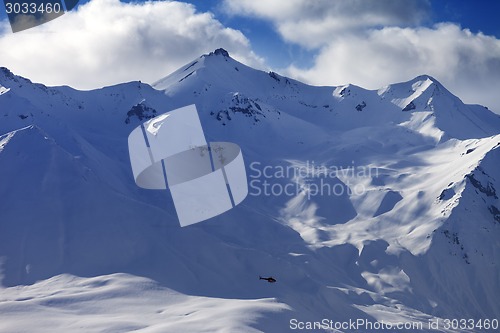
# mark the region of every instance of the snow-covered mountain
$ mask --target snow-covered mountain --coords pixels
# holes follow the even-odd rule
[[[192,61],[154,85],[132,82],[90,91],[80,91],[67,87],[45,87],[0,68],[0,282],[0,332],[42,331],[81,332],[181,332],[288,332],[302,324],[327,319],[339,324],[350,320],[421,323],[426,333],[429,322],[440,320],[440,332],[490,331],[478,326],[446,330],[444,319],[500,320],[500,168],[500,117],[481,106],[464,104],[431,76],[424,76],[371,91],[356,86],[312,87],[277,74],[254,70],[232,59],[226,51],[221,49]],[[207,140],[236,142],[243,150],[249,183],[249,196],[235,209],[199,224],[180,229],[169,192],[144,190],[134,184],[126,143],[130,131],[149,118],[188,104],[196,104]],[[324,325],[308,331],[375,332],[367,327],[331,329]],[[259,275],[276,277],[277,284],[259,280]]]

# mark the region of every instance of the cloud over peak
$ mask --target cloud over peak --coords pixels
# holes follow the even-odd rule
[[[393,0],[352,0],[348,1],[330,0],[276,0],[266,1],[244,0],[224,0],[223,7],[228,14],[236,15],[251,16],[268,20],[274,24],[277,30],[285,40],[307,47],[319,47],[330,42],[337,34],[350,33],[373,27],[388,26],[399,26],[403,27],[417,25],[426,19],[430,13],[430,4],[428,0],[409,0],[405,1]]]
[[[221,47],[228,49],[236,58],[257,67],[263,62],[252,51],[248,39],[239,31],[224,26],[210,13],[198,13],[193,5],[174,1],[160,1],[140,3],[124,3],[117,0],[93,0],[81,6],[77,11],[71,11],[54,21],[20,33],[12,34],[5,21],[0,33],[0,63],[17,74],[24,75],[36,81],[51,85],[67,84],[84,90],[126,81],[139,80],[153,82],[200,55]]]

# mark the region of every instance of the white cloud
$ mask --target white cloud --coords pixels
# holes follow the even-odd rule
[[[252,52],[248,39],[239,31],[225,27],[209,13],[198,13],[193,5],[179,2],[157,1],[137,4],[131,3],[122,3],[117,0],[93,0],[76,10],[70,12],[51,22],[13,35],[5,20],[0,28],[0,66],[7,67],[17,74],[25,76],[35,81],[50,85],[59,85],[66,84],[77,88],[88,89],[126,81],[139,80],[153,82],[168,74],[198,56],[220,47],[227,49],[233,57],[253,66],[262,66],[262,61]]]
[[[352,0],[348,1],[332,0],[224,0],[224,9],[230,14],[260,18],[271,22],[284,40],[308,49],[316,50],[317,54],[311,68],[299,68],[293,65],[281,72],[300,80],[319,85],[338,85],[352,82],[363,87],[375,89],[391,83],[409,80],[421,74],[427,74],[433,76],[459,97],[467,103],[483,104],[500,114],[500,99],[498,95],[498,79],[500,75],[500,40],[480,33],[475,34],[454,24],[438,24],[431,28],[418,27],[418,24],[427,23],[431,14],[431,8],[428,0],[412,0],[408,1],[392,0]]]
[[[286,71],[289,75],[314,84],[336,85],[351,83],[374,89],[391,83],[408,80],[421,74],[428,74],[436,78],[455,94],[466,102],[485,105],[500,113],[500,100],[498,96],[498,79],[500,75],[500,40],[480,33],[474,34],[453,24],[441,24],[431,28],[385,28],[378,30],[372,30],[367,33],[341,36],[320,51],[312,68],[302,69],[290,65]]]

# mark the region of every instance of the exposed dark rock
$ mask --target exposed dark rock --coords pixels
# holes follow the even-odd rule
[[[491,213],[493,216],[496,222],[500,223],[500,211],[496,206],[492,205],[491,204],[488,208]]]
[[[492,184],[489,181],[486,186],[483,186],[483,184],[475,178],[473,173],[466,175],[466,177],[474,187],[480,191],[488,196],[491,196],[497,199],[498,199],[498,196],[496,195],[496,191]]]
[[[212,52],[208,55],[221,55],[225,57],[230,57],[229,53],[224,49],[223,48],[219,48],[217,49],[213,52]]]
[[[414,110],[416,107],[414,103],[413,102],[412,100],[410,103],[405,106],[405,107],[401,110],[406,112],[407,111]]]
[[[277,73],[271,71],[270,73],[269,71],[269,76],[278,82],[280,82],[281,81],[278,75],[279,74],[275,74]]]
[[[125,119],[125,123],[128,124],[130,123],[132,117],[136,117],[138,120],[142,121],[142,120],[154,118],[154,117],[158,115],[156,110],[146,105],[141,102],[141,103],[138,104],[133,106],[127,113],[127,118]]]
[[[193,71],[191,72],[178,81],[179,82],[183,81],[184,80],[190,76],[195,72]]]
[[[363,102],[359,104],[355,107],[357,111],[362,111],[367,105],[365,101],[361,101]]]

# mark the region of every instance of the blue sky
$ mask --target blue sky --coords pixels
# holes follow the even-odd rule
[[[193,4],[199,12],[212,12],[218,20],[226,26],[241,30],[249,39],[255,52],[265,58],[271,68],[283,68],[293,63],[303,66],[308,66],[312,65],[315,50],[309,50],[292,43],[285,43],[273,27],[271,22],[258,18],[229,15],[223,9],[219,0],[200,0],[196,1],[183,1]],[[494,0],[431,0],[430,5],[431,9],[429,17],[421,25],[428,26],[441,22],[454,22],[474,32],[480,32],[500,38],[500,24],[498,18],[500,11],[500,1]],[[5,18],[5,10],[0,10],[0,20]],[[79,4],[83,4],[89,1],[80,1]],[[122,1],[126,2],[138,2],[136,1]]]
[[[291,63],[295,63],[305,66],[311,65],[315,52],[291,43],[285,43],[278,33],[273,28],[273,24],[265,20],[252,17],[233,16],[228,14],[221,8],[220,1],[214,0],[185,1],[194,4],[199,11],[211,11],[222,22],[226,25],[242,31],[249,38],[256,53],[265,57],[270,66],[277,68],[285,67]],[[431,0],[429,16],[421,25],[429,27],[436,23],[443,22],[451,22],[456,23],[475,32],[480,32],[500,38],[500,22],[498,18],[500,11],[500,1],[496,0]]]
[[[6,66],[16,73],[49,85],[67,85],[87,89],[138,79],[151,83],[200,55],[223,46],[238,60],[257,68],[275,71],[311,84],[324,85],[336,85],[351,83],[372,89],[394,82],[405,81],[421,74],[432,75],[466,102],[483,104],[500,112],[500,101],[497,96],[498,77],[500,77],[500,25],[495,15],[500,12],[500,1],[494,0],[222,0],[208,0],[177,2],[157,1],[149,4],[142,2],[120,2],[116,0],[92,0],[79,3],[78,9],[44,25],[15,34],[9,30],[4,9],[0,10],[0,66]],[[72,58],[78,66],[66,62]]]

